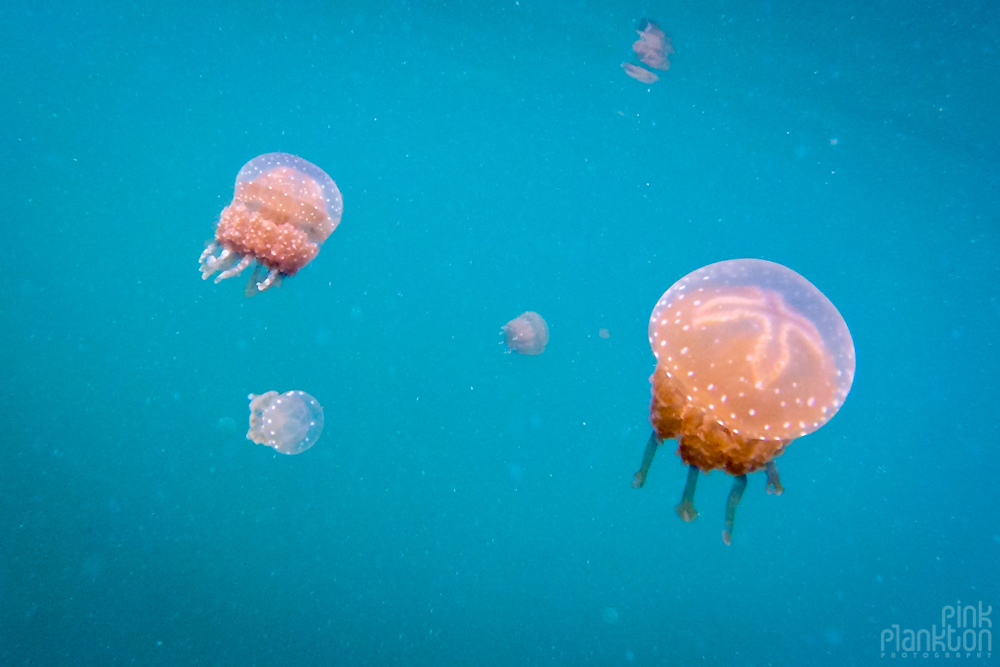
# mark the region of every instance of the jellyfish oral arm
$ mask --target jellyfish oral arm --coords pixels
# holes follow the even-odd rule
[[[766,472],[767,476],[766,483],[766,490],[768,494],[781,495],[783,491],[783,487],[781,484],[778,469],[773,459],[766,463]]]
[[[723,542],[730,547],[732,532],[734,527],[735,513],[747,484],[747,476],[744,474],[735,477],[734,482],[727,500],[725,515],[725,528],[722,533]]]
[[[207,279],[216,272],[220,272],[213,282],[218,283],[222,280],[239,275],[253,262],[253,258],[249,256],[244,256],[225,247],[216,242],[212,242],[205,249],[199,259],[203,279]],[[216,257],[215,252],[221,247],[221,251]]]
[[[633,488],[640,488],[644,485],[648,471],[659,446],[663,442],[658,439],[654,430],[648,439],[639,471],[635,473],[632,484]]]
[[[214,254],[222,247],[216,242],[211,242],[207,246],[199,258],[199,262],[203,280],[207,279],[213,274],[218,271],[223,271],[227,270],[239,260],[239,256],[235,255],[228,249],[222,248],[218,255]]]
[[[675,508],[675,511],[680,518],[689,523],[693,521],[698,517],[698,513],[695,508],[693,503],[697,482],[700,471],[696,465],[690,465],[681,501]]]

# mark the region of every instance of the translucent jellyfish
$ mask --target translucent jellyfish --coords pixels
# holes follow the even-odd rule
[[[236,432],[236,421],[229,417],[221,417],[217,423],[216,430],[220,433],[228,435],[235,434]]]
[[[622,63],[621,66],[629,76],[643,83],[651,84],[659,81],[659,77],[654,73],[630,63]]]
[[[279,395],[277,391],[269,391],[261,395],[250,394],[248,398],[250,402],[250,427],[246,438],[256,443],[272,447],[278,452],[291,455],[300,454],[314,445],[322,433],[324,422],[323,409],[317,400],[305,392],[294,390]]]
[[[508,352],[515,352],[525,355],[537,355],[543,352],[549,339],[549,332],[545,320],[536,312],[528,311],[508,323],[502,328],[505,338]]]

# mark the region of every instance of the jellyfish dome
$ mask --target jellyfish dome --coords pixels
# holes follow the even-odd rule
[[[743,441],[762,441],[761,448],[779,451],[777,446],[817,430],[838,412],[852,385],[855,369],[854,344],[845,322],[831,302],[805,278],[781,265],[757,259],[738,259],[706,266],[680,279],[658,300],[649,322],[649,341],[658,366],[654,378],[654,418],[673,405],[680,417],[701,422],[693,436],[699,436],[719,426]],[[723,446],[704,454],[689,454],[703,470],[721,467],[735,475],[764,464],[752,456],[746,461],[725,452],[731,448]],[[655,418],[653,424],[662,438],[676,435],[671,420]],[[678,406],[674,395],[682,396]]]
[[[313,446],[321,435],[324,424],[324,415],[322,407],[316,399],[302,391],[294,390],[280,394],[273,390],[260,395],[248,395],[250,411],[248,439],[256,443],[268,446],[283,454],[293,455],[302,453]]]
[[[214,282],[239,275],[253,263],[257,263],[246,289],[246,295],[251,296],[280,284],[283,277],[292,276],[316,257],[322,245],[339,224],[343,207],[341,193],[331,178],[319,167],[299,157],[283,153],[268,153],[255,158],[242,167],[237,176],[233,200],[222,212],[216,229],[215,240],[209,244],[199,259],[203,280],[218,272]]]

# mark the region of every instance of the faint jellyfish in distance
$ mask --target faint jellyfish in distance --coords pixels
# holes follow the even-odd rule
[[[629,76],[643,83],[651,84],[659,80],[659,77],[655,74],[645,69],[629,63],[622,63],[622,67]]]
[[[610,336],[609,330],[606,328],[600,328],[598,334],[600,338],[604,339],[608,339]]]
[[[613,607],[607,607],[603,609],[602,616],[604,621],[610,624],[613,624],[617,622],[619,617],[617,610]]]
[[[525,355],[537,355],[543,352],[549,339],[549,332],[545,320],[537,313],[533,311],[527,311],[502,327],[507,347],[507,352],[515,352]]]
[[[277,391],[269,391],[261,395],[248,395],[250,411],[248,439],[256,443],[268,446],[283,454],[293,455],[302,453],[314,445],[322,433],[324,422],[323,409],[317,400],[305,392],[294,390],[279,395]]]
[[[299,157],[283,153],[268,153],[255,158],[243,166],[237,176],[233,200],[222,212],[216,229],[215,240],[209,243],[199,259],[203,280],[218,272],[215,282],[239,275],[256,260],[257,264],[244,291],[248,297],[279,285],[283,277],[294,275],[318,254],[320,247],[340,223],[343,206],[341,193],[331,178],[319,167]]]
[[[653,68],[665,71],[670,68],[669,56],[675,52],[670,38],[666,36],[656,23],[647,19],[642,19],[638,31],[640,39],[633,43],[633,50],[643,64]]]
[[[648,19],[641,19],[637,32],[639,39],[633,43],[632,49],[641,63],[652,68],[664,71],[670,69],[669,55],[675,53],[671,40],[659,27],[656,23]],[[649,84],[660,80],[656,74],[636,65],[629,63],[622,63],[622,67],[629,76],[643,83]]]

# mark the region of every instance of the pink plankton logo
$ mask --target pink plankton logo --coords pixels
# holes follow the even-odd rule
[[[882,630],[880,643],[881,657],[890,659],[903,658],[975,659],[992,658],[992,621],[990,617],[992,605],[984,610],[982,601],[978,601],[978,606],[964,605],[959,601],[953,606],[949,605],[942,608],[940,629],[936,623],[929,629],[903,629],[896,623]]]

